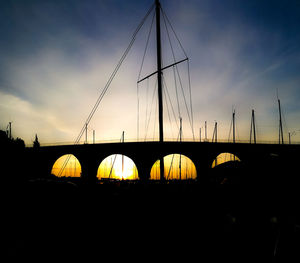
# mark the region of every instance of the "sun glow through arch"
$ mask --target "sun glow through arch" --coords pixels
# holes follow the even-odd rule
[[[185,156],[186,155],[175,154],[171,154],[164,157],[164,178],[168,180],[181,180],[196,179],[197,177],[197,173],[196,168],[192,160]],[[159,180],[160,178],[160,160],[159,161],[158,159],[152,167],[150,174],[150,179],[155,180]]]
[[[138,178],[138,172],[137,168],[135,164],[129,157],[119,154],[115,154],[109,156],[102,161],[98,168],[97,177],[99,180],[103,179],[132,180],[137,180]]]
[[[226,153],[222,153],[217,156],[214,160],[211,167],[213,168],[221,164],[228,162],[241,162],[241,160],[235,155],[231,153],[225,152]]]
[[[70,154],[66,154],[57,159],[54,164],[50,173],[58,177],[80,177],[81,175],[81,167],[80,163],[76,157],[74,155]],[[62,168],[67,160],[69,160],[68,161],[62,172],[61,171]]]

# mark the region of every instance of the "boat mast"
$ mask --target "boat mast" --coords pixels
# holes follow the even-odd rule
[[[215,125],[213,133],[212,142],[217,142],[217,122],[215,122]]]
[[[233,143],[235,143],[235,110],[234,110],[232,115],[232,119],[233,131]]]
[[[122,153],[122,181],[124,178],[124,156]],[[124,142],[125,137],[125,133],[123,130],[122,135],[122,139],[121,140],[123,144]]]
[[[252,142],[252,132],[253,134],[254,140],[254,144],[256,144],[256,135],[255,120],[255,116],[253,108],[252,110],[251,122],[250,133],[250,145]]]
[[[161,40],[160,19],[160,4],[159,0],[155,0],[156,20],[156,35],[157,55],[157,71],[158,91],[158,98],[159,118],[159,141],[161,144],[164,140],[163,127],[163,100],[162,93],[163,95],[162,88],[162,68],[161,47]],[[160,179],[164,181],[164,161],[162,156],[160,159]]]
[[[280,99],[278,99],[279,113],[279,145],[280,143],[284,144],[283,134],[282,121],[281,112],[281,108]]]
[[[86,122],[85,127],[85,144],[89,143],[88,142],[87,139],[87,133],[88,125]]]
[[[201,127],[200,129],[200,143],[201,141]]]
[[[180,153],[179,168],[179,179],[181,180],[182,173],[181,170],[182,156]],[[182,141],[182,119],[180,116],[180,144]]]
[[[162,69],[161,48],[161,41],[160,20],[160,4],[159,0],[155,0],[156,8],[156,32],[157,52],[157,70],[158,90],[158,97],[159,117],[159,141],[163,143],[164,138],[163,137],[163,108],[162,87]]]
[[[207,121],[205,121],[205,143],[207,140]]]

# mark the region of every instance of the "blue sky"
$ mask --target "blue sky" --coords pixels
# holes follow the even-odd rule
[[[75,140],[96,100],[114,68],[127,46],[135,29],[153,2],[149,0],[140,1],[94,0],[79,1],[53,0],[8,0],[0,2],[0,128],[5,129],[9,121],[13,122],[13,136],[23,138],[30,146],[37,132],[41,143],[71,142]],[[195,137],[199,138],[199,128],[204,129],[204,121],[208,122],[208,137],[211,138],[214,122],[218,122],[220,139],[227,140],[230,135],[230,128],[232,109],[236,110],[238,140],[249,140],[251,111],[255,109],[258,140],[271,141],[278,139],[278,124],[277,91],[282,103],[285,140],[288,132],[294,132],[291,140],[300,142],[300,1],[265,1],[172,0],[162,0],[161,3],[190,60],[190,67]],[[136,83],[152,15],[150,15],[124,63],[100,105],[89,126],[89,139],[95,129],[97,140],[119,139],[123,130],[127,139],[137,139],[137,87]],[[152,115],[147,138],[155,137],[157,130],[155,123],[155,103],[151,103],[152,90],[144,83],[140,88],[140,139],[145,137],[146,118],[145,113]],[[176,137],[178,132],[178,120],[168,120],[166,103],[165,114],[166,138]],[[154,50],[150,40],[143,76],[151,73],[155,65]],[[191,138],[191,131],[183,101],[181,103],[184,137]],[[176,118],[177,114],[172,80],[167,86],[172,97]],[[178,60],[185,57],[175,40],[174,47]],[[164,54],[170,54],[165,34],[163,40]],[[164,66],[173,61],[164,57]],[[180,65],[183,76],[186,72],[185,65]],[[169,73],[165,72],[166,80]],[[184,83],[188,80],[182,77]]]

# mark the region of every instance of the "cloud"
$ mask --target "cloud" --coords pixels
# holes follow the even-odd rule
[[[57,141],[58,140],[65,137],[70,135],[70,131],[63,126],[58,126],[59,118],[49,112],[45,111],[40,108],[36,107],[28,102],[21,99],[15,96],[6,93],[0,92],[0,100],[1,118],[4,123],[13,122],[13,137],[20,137],[25,140],[26,144],[30,145],[34,138],[35,134],[41,135],[42,141],[44,136],[46,135],[55,137]]]
[[[108,57],[102,50],[96,50],[89,46],[89,50],[85,52],[87,56],[83,62],[77,65],[71,64],[69,59],[59,50],[52,48],[45,49],[33,58],[19,61],[10,65],[10,70],[7,76],[12,82],[13,90],[9,86],[1,87],[2,93],[6,95],[2,97],[2,106],[5,110],[1,111],[1,115],[6,116],[10,115],[14,123],[21,122],[20,126],[30,129],[26,122],[33,124],[34,131],[24,133],[24,129],[19,129],[19,137],[24,137],[27,143],[34,134],[38,133],[41,142],[73,141],[77,136],[86,119],[107,81],[118,60],[117,55],[113,54]],[[125,63],[127,69],[121,69],[118,75],[113,82],[91,123],[91,128],[96,129],[98,136],[102,139],[118,138],[123,129],[131,131],[131,138],[135,137],[136,129],[131,127],[136,125],[136,83],[137,69],[131,70],[136,65],[135,61],[129,61]]]
[[[125,5],[118,1],[87,2],[83,6],[79,0],[72,8],[66,9],[69,2],[64,1],[57,5],[51,2],[42,3],[33,1],[31,6],[17,5],[13,13],[6,13],[6,18],[15,18],[13,30],[7,32],[7,38],[11,41],[0,44],[1,61],[0,68],[0,114],[4,125],[12,119],[17,134],[30,143],[36,132],[43,142],[72,141],[76,138],[93,106],[125,49],[137,23],[152,1],[139,1],[138,6],[129,14],[129,7],[122,11],[115,3]],[[218,121],[220,138],[228,138],[230,127],[232,108],[236,109],[241,138],[245,139],[249,138],[250,118],[251,110],[256,109],[258,128],[265,139],[277,137],[277,117],[276,92],[278,88],[283,107],[286,111],[287,128],[292,127],[296,129],[299,125],[298,119],[300,112],[298,101],[300,97],[298,71],[300,60],[299,40],[296,36],[299,31],[294,25],[285,31],[281,24],[296,22],[294,16],[286,20],[282,17],[277,21],[269,11],[277,14],[278,9],[267,11],[264,4],[258,6],[265,17],[261,19],[254,4],[248,4],[246,9],[243,2],[229,1],[227,6],[211,1],[189,1],[180,1],[175,5],[166,1],[165,10],[190,59],[195,132],[197,136],[199,128],[204,126],[204,120],[208,121],[211,135],[214,122]],[[136,138],[137,128],[137,89],[136,82],[148,32],[145,27],[113,82],[89,126],[89,138],[92,128],[96,130],[97,139],[105,139],[119,138],[124,129],[127,138]],[[156,61],[153,50],[148,52],[147,61],[142,76],[149,74],[154,70]],[[181,96],[181,108],[184,115],[184,135],[191,138],[190,128],[184,103]],[[168,88],[177,114],[173,74],[165,73],[169,78]],[[177,134],[178,121],[173,120],[173,134]],[[183,55],[180,46],[174,44],[176,54]],[[185,65],[182,65],[182,76],[187,73]],[[167,110],[165,106],[165,121],[168,126]],[[174,59],[164,60],[165,65]],[[155,103],[151,111],[154,117]],[[151,49],[155,48],[155,41],[151,45]],[[171,134],[170,129],[166,127],[166,131]]]

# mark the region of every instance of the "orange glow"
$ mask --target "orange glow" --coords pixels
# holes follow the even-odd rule
[[[172,155],[165,156],[164,159],[164,175],[165,179],[170,180],[177,180],[196,179],[197,175],[196,168],[193,162],[187,157],[183,155],[177,154],[170,154]],[[151,170],[150,177],[150,179],[157,180],[161,179],[160,178],[160,160],[157,160],[153,166]]]
[[[213,162],[212,164],[212,168],[216,167],[216,166],[226,162],[232,161],[236,161],[240,162],[240,159],[238,157],[233,154],[229,153],[222,153],[220,154],[219,154]]]
[[[64,155],[58,159],[57,159],[52,168],[51,173],[52,174],[58,177],[80,177],[81,175],[81,166],[78,160],[75,156],[71,154],[66,154],[68,155]],[[61,174],[61,169],[64,165],[66,161],[68,161],[64,169]]]
[[[133,161],[129,158],[123,155],[117,154],[108,157],[103,160],[99,166],[97,174],[97,178],[100,179],[104,178],[107,179],[116,179],[123,180],[121,179],[130,180],[134,180],[138,179],[138,172],[136,166]]]

